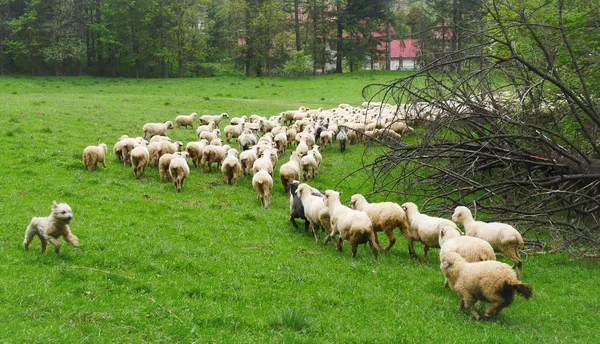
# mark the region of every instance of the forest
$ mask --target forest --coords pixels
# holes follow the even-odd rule
[[[398,0],[130,0],[0,0],[0,74],[55,75],[82,75],[116,77],[181,77],[225,75],[267,76],[286,75],[308,75],[373,68],[373,62],[378,59],[388,60],[379,69],[389,69],[389,51],[377,51],[378,42],[396,39],[415,38],[419,40],[420,60],[422,66],[439,52],[465,44],[458,33],[482,17],[481,5],[479,1]]]

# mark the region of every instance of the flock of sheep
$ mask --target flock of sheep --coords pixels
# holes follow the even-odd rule
[[[408,253],[415,258],[414,240],[424,244],[424,259],[430,248],[440,248],[440,267],[446,279],[445,283],[461,297],[459,309],[467,308],[478,321],[481,316],[471,308],[478,300],[492,303],[483,314],[487,317],[496,314],[512,303],[515,291],[527,298],[532,296],[532,287],[517,280],[517,274],[522,277],[522,265],[518,250],[524,243],[520,233],[508,224],[475,221],[467,207],[457,207],[451,220],[421,214],[416,204],[409,202],[399,205],[392,202],[370,203],[360,194],[352,195],[349,207],[340,202],[340,192],[328,189],[323,193],[307,184],[317,176],[323,158],[320,150],[337,141],[342,152],[347,142],[352,144],[373,139],[401,140],[403,136],[415,131],[405,123],[410,116],[399,106],[365,103],[359,107],[342,104],[335,108],[310,110],[304,107],[267,118],[256,115],[232,118],[223,130],[225,143],[220,128],[220,122],[230,117],[225,113],[215,116],[192,114],[188,116],[177,116],[174,123],[169,120],[163,123],[148,123],[143,126],[143,137],[133,138],[123,134],[112,150],[125,167],[131,164],[136,178],[140,178],[148,166],[159,167],[161,183],[165,178],[172,181],[179,193],[190,172],[189,161],[202,172],[211,173],[213,163],[220,169],[226,183],[236,185],[241,173],[245,179],[252,175],[252,185],[262,206],[269,207],[275,167],[281,154],[291,149],[289,161],[279,167],[279,177],[283,187],[290,197],[290,221],[297,228],[296,219],[304,219],[306,230],[310,230],[317,244],[320,240],[320,229],[325,231],[324,245],[333,239],[337,249],[341,251],[344,240],[349,241],[353,258],[359,244],[368,244],[377,260],[381,246],[376,232],[384,232],[390,240],[384,251],[390,250],[396,241],[394,231],[397,227],[408,241]],[[91,170],[101,162],[105,168],[106,144],[85,147],[82,158],[85,168]],[[197,140],[189,142],[185,147],[181,141],[172,142],[166,133],[171,128],[194,127],[197,119],[200,123],[196,130]],[[513,262],[513,267],[496,261],[495,252],[499,252]],[[233,138],[237,140],[241,153],[231,146]],[[465,236],[455,222],[464,224]]]

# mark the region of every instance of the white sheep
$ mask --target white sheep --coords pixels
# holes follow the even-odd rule
[[[287,140],[287,136],[286,132],[281,132],[277,134],[276,133],[274,140],[275,143],[277,147],[278,152],[282,153],[285,152],[286,147],[288,142]]]
[[[242,151],[246,151],[247,150],[251,147],[257,144],[258,140],[256,133],[256,131],[252,130],[244,130],[244,131],[238,138],[238,142]]]
[[[167,141],[171,142],[171,138],[167,136],[158,135],[154,135],[149,141],[150,143],[154,142]]]
[[[311,150],[313,153],[313,155],[317,164],[317,174],[321,165],[322,159],[323,159],[319,149],[319,147],[318,145],[314,145]]]
[[[489,302],[492,304],[485,310],[484,317],[490,317],[498,313],[503,309],[511,305],[513,301],[515,291],[527,299],[533,295],[533,288],[529,285],[524,284],[518,280],[515,272],[510,266],[504,263],[490,260],[475,262],[468,262],[456,252],[449,252],[439,266],[447,279],[452,290],[456,292],[461,298],[458,309],[460,312],[464,309],[469,310],[478,322],[481,318],[480,313],[470,308],[478,301]]]
[[[325,130],[320,133],[320,135],[319,140],[323,150],[326,150],[327,146],[331,144],[333,139],[333,131],[327,130]]]
[[[169,165],[169,173],[173,182],[177,192],[181,192],[184,182],[190,172],[187,160],[189,158],[189,154],[186,152],[182,152],[180,156],[175,156],[171,161]]]
[[[219,115],[204,115],[199,118],[201,123],[203,124],[207,124],[211,122],[214,122],[216,126],[219,126],[220,122],[225,118],[229,118],[229,116],[227,113],[223,113]]]
[[[173,128],[173,122],[169,120],[163,123],[147,123],[143,126],[144,138],[144,139],[148,140],[152,138],[152,137],[156,135],[167,136],[167,130]]]
[[[213,122],[208,123],[210,124],[198,126],[196,130],[197,137],[200,137],[201,133],[206,132],[213,132],[211,131],[215,129],[215,123]]]
[[[208,145],[208,141],[206,140],[202,140],[198,141],[194,141],[190,142],[186,145],[186,150],[189,154],[192,160],[194,167],[199,167],[202,156],[203,149]]]
[[[307,154],[307,153],[309,150],[309,148],[306,142],[306,140],[305,138],[301,138],[297,145],[296,150],[296,151],[300,157],[302,157]]]
[[[89,172],[96,168],[98,163],[102,163],[103,167],[106,168],[105,158],[107,150],[107,146],[104,142],[97,146],[87,146],[84,150],[82,156],[82,160],[84,165]]]
[[[176,128],[180,128],[181,126],[186,127],[188,126],[193,127],[195,121],[197,117],[197,113],[192,113],[189,115],[181,115],[177,116],[175,120]]]
[[[305,155],[300,159],[300,168],[302,172],[303,177],[305,181],[309,181],[313,179],[318,172],[318,168],[317,163],[314,156],[314,152],[311,150]]]
[[[318,230],[320,225],[324,227],[327,232],[329,236],[329,228],[327,228],[328,224],[321,224],[322,214],[326,211],[329,216],[329,208],[325,205],[323,197],[313,195],[313,189],[307,184],[304,183],[299,185],[296,191],[296,195],[300,198],[304,210],[304,214],[312,231],[315,240],[315,244],[319,242],[319,235]],[[293,202],[293,197],[289,199]]]
[[[281,165],[279,171],[280,179],[284,188],[286,193],[289,193],[291,183],[295,180],[300,180],[300,170],[299,157],[297,152],[293,151],[291,153],[289,161]]]
[[[167,153],[161,156],[159,160],[158,166],[159,168],[160,182],[164,182],[163,181],[166,176],[167,181],[172,181],[169,169],[171,161],[176,157],[178,157],[182,156],[182,152],[177,152],[173,153]],[[189,157],[189,153],[186,152],[188,157]]]
[[[252,184],[254,189],[257,193],[257,197],[260,202],[263,208],[268,208],[270,204],[270,191],[273,186],[273,180],[267,169],[262,169],[255,173],[252,179]]]
[[[501,253],[513,262],[513,268],[517,268],[519,272],[519,276],[523,276],[522,262],[520,261],[519,248],[525,244],[521,235],[513,226],[507,224],[495,222],[488,223],[481,221],[475,221],[472,216],[471,211],[466,207],[458,206],[452,216],[452,220],[463,224],[466,235],[476,237],[487,241],[496,251]]]
[[[149,156],[149,151],[145,145],[140,145],[136,147],[131,151],[130,158],[131,164],[134,170],[134,175],[137,179],[143,174],[149,162],[150,157]]]
[[[243,130],[243,123],[241,123],[237,125],[227,125],[224,129],[224,133],[226,137],[227,143],[229,143],[232,138],[236,138],[236,139],[242,134]]]
[[[333,190],[326,190],[324,196],[324,203],[329,209],[331,224],[331,230],[326,239],[325,244],[339,234],[339,241],[336,245],[337,250],[341,250],[343,245],[343,240],[349,240],[351,245],[352,257],[356,257],[357,246],[360,244],[368,243],[377,261],[378,261],[378,249],[371,221],[366,213],[351,209],[341,204],[340,199],[340,193]]]
[[[145,139],[140,140],[136,138],[127,138],[123,140],[122,139],[120,146],[121,155],[121,159],[123,162],[125,168],[130,161],[131,161],[130,156],[133,149],[138,146],[148,141],[143,140]]]
[[[252,169],[254,174],[263,169],[267,170],[267,171],[272,177],[273,173],[273,165],[271,159],[271,150],[267,149],[268,150],[264,150],[260,158],[257,159],[254,163]]]
[[[227,151],[227,156],[222,163],[221,170],[225,179],[225,183],[230,184],[237,185],[238,176],[241,169],[241,165],[237,157],[238,151],[232,148]]]
[[[432,217],[425,214],[421,214],[418,209],[417,205],[411,202],[407,202],[402,205],[402,208],[405,212],[410,225],[414,240],[422,242],[424,246],[424,259],[427,259],[427,255],[429,248],[440,248],[439,239],[439,225],[453,227],[460,231],[456,225],[452,221],[437,217]]]
[[[245,123],[247,119],[247,116],[244,115],[240,117],[233,117],[230,121],[230,125],[236,125]]]
[[[206,172],[205,166],[208,166],[208,173],[212,172],[211,164],[216,163],[218,168],[220,168],[222,162],[225,157],[226,153],[231,147],[228,145],[222,146],[208,145],[203,149],[201,163],[201,168],[202,172]]]
[[[375,233],[375,237],[378,247],[381,248],[377,236],[377,232],[382,231],[386,234],[389,240],[388,245],[385,247],[385,251],[389,251],[396,241],[394,233],[394,228],[399,228],[401,232],[408,242],[408,249],[409,253],[412,257],[416,257],[413,241],[413,237],[410,232],[406,214],[400,205],[390,202],[369,203],[363,195],[359,194],[355,194],[351,196],[350,205],[353,209],[364,212],[368,215],[372,222]]]
[[[219,138],[221,133],[219,129],[215,129],[211,131],[210,132],[206,131],[201,132],[198,136],[199,141],[200,140],[205,139],[210,142],[215,139]]]
[[[247,179],[249,174],[252,172],[252,168],[254,163],[257,159],[258,158],[257,151],[257,147],[255,146],[245,151],[243,151],[240,155],[240,160],[241,168],[243,172],[245,178]]]

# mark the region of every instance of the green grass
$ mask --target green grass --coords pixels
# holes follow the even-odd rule
[[[340,103],[361,104],[361,87],[370,82],[383,82],[399,75],[392,73],[359,73],[296,79],[276,78],[248,79],[229,78],[150,80],[75,78],[0,78],[0,173],[0,246],[2,251],[0,289],[0,343],[43,342],[260,342],[353,342],[376,343],[405,342],[595,342],[600,335],[599,277],[597,263],[573,260],[562,254],[532,255],[524,260],[525,282],[534,285],[534,297],[528,302],[521,298],[493,320],[476,324],[468,313],[457,313],[458,296],[443,287],[436,249],[431,251],[428,263],[410,260],[404,239],[399,239],[395,247],[376,263],[367,247],[359,247],[357,258],[351,260],[348,244],[340,254],[332,246],[316,246],[311,236],[288,223],[288,200],[276,175],[271,208],[262,210],[249,181],[240,180],[238,187],[226,186],[219,173],[201,174],[194,169],[179,195],[171,183],[159,183],[157,169],[149,169],[140,181],[109,152],[106,168],[87,173],[80,160],[84,146],[105,142],[111,147],[121,134],[140,135],[143,123],[161,121],[192,112],[203,114],[227,112],[233,116],[254,114],[271,115],[300,106],[331,107]],[[37,238],[29,253],[22,250],[23,233],[31,217],[48,215],[52,200],[70,203],[75,215],[71,228],[83,244],[79,250],[65,244],[60,255],[40,253]],[[354,191],[369,192],[363,172],[344,179],[348,172],[372,160],[376,151],[363,155],[362,146],[351,146],[344,155],[334,146],[325,151],[322,171],[312,184],[320,189],[337,188],[346,202]],[[193,129],[171,130],[171,137],[187,142],[195,138]],[[422,246],[417,243],[417,253],[422,257]]]

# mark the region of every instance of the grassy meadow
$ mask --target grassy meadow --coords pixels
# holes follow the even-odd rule
[[[322,343],[396,343],[401,342],[472,343],[593,343],[600,337],[600,277],[598,263],[574,260],[564,254],[530,254],[524,257],[524,281],[534,286],[534,296],[529,302],[516,295],[514,304],[492,320],[476,323],[470,314],[456,311],[460,299],[451,290],[442,288],[443,277],[439,269],[438,250],[432,249],[427,262],[409,259],[405,240],[397,231],[398,243],[376,263],[368,247],[359,247],[357,258],[352,260],[347,242],[341,254],[332,246],[315,245],[312,236],[304,232],[301,220],[297,231],[288,221],[289,202],[278,177],[278,163],[270,209],[261,209],[250,181],[241,178],[237,187],[225,185],[220,173],[202,174],[194,167],[179,195],[171,183],[160,183],[157,169],[147,168],[144,178],[136,181],[131,168],[124,169],[112,153],[112,146],[122,134],[141,136],[143,123],[172,120],[179,114],[275,115],[286,109],[332,107],[340,103],[361,104],[361,88],[369,83],[389,81],[401,73],[362,73],[301,78],[263,78],[147,79],[53,78],[0,77],[0,248],[0,343],[104,342],[131,343],[260,343],[283,342]],[[322,190],[332,188],[343,192],[342,199],[346,203],[353,192],[370,192],[364,172],[346,176],[380,152],[376,147],[365,151],[362,146],[349,146],[345,154],[334,145],[323,152],[323,165],[312,185]],[[22,249],[23,233],[32,216],[48,216],[52,201],[67,202],[73,209],[72,231],[82,241],[79,250],[65,244],[59,256],[51,250],[41,255],[39,239],[35,238],[28,253]],[[107,168],[86,172],[80,158],[85,146],[102,142],[108,143]],[[170,129],[169,136],[185,143],[195,139],[195,129]],[[416,243],[417,254],[422,258],[422,244]],[[384,234],[379,234],[383,246],[388,242]],[[400,203],[408,199],[387,198]],[[382,200],[383,194],[369,199]]]

